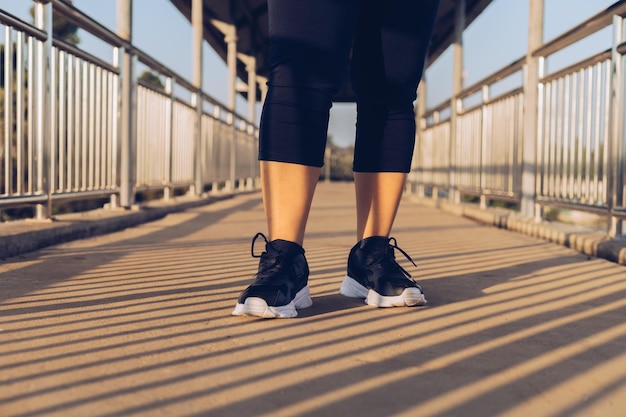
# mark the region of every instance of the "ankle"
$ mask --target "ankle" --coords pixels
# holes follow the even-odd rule
[[[290,258],[299,255],[304,255],[305,251],[303,247],[298,243],[282,239],[274,239],[267,244],[272,248],[277,251]]]

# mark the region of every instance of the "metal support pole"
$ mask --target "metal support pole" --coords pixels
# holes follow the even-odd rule
[[[204,28],[203,15],[203,0],[192,0],[192,32],[193,78],[192,83],[196,90],[194,93],[195,100],[194,104],[195,108],[194,133],[194,186],[189,190],[191,195],[200,195],[203,191],[203,175],[205,168],[203,162],[205,158],[201,151],[202,147],[202,122],[203,106],[202,87],[203,53],[202,48]]]
[[[224,39],[227,45],[227,57],[228,79],[228,100],[227,105],[228,109],[234,111],[236,105],[235,100],[237,89],[236,81],[237,79],[237,40],[236,26],[212,18],[209,22],[224,35]]]
[[[237,154],[237,133],[234,121],[234,113],[236,106],[236,82],[237,76],[236,72],[237,60],[237,42],[236,27],[231,25],[230,25],[225,37],[225,41],[227,44],[227,60],[229,77],[228,78],[229,86],[227,107],[232,112],[229,119],[232,129],[232,137],[230,151],[230,172],[229,179],[231,190],[235,190],[237,175],[236,168]]]
[[[228,99],[227,106],[229,110],[234,111],[236,106],[236,95],[237,91],[236,87],[237,75],[237,42],[236,27],[232,25],[229,25],[229,29],[225,35],[225,41],[227,44],[227,56],[228,78]]]
[[[172,77],[167,77],[165,83],[165,92],[168,96],[166,107],[166,148],[165,152],[166,158],[166,165],[167,185],[164,189],[163,200],[168,201],[171,197],[171,186],[173,175],[173,155],[174,125],[174,104],[175,98],[173,88],[174,81]]]
[[[240,61],[241,61],[245,64],[248,75],[247,91],[248,99],[248,119],[250,123],[255,124],[256,115],[257,93],[256,57],[240,53],[238,55]]]
[[[136,115],[136,91],[134,79],[134,58],[126,47],[119,50],[122,55],[120,60],[121,66],[120,76],[121,88],[119,113],[120,117],[120,191],[120,206],[127,208],[131,208],[135,200],[135,189],[137,173],[136,142],[136,131],[135,127]],[[130,43],[132,39],[132,0],[117,0],[117,33],[119,37]]]
[[[456,0],[454,36],[453,51],[453,85],[452,96],[450,106],[451,113],[450,118],[450,139],[449,152],[450,166],[449,189],[449,198],[460,203],[460,196],[456,185],[457,178],[455,154],[457,147],[457,132],[458,114],[460,110],[461,104],[458,96],[462,90],[463,86],[463,34],[466,24],[465,16],[466,4],[465,0]]]
[[[522,150],[521,197],[521,214],[526,217],[540,219],[542,211],[537,203],[537,157],[538,123],[540,68],[539,58],[531,56],[533,52],[543,44],[544,8],[544,0],[529,0],[529,16],[533,17],[529,21],[528,46],[526,57],[524,84],[524,98],[525,102],[524,121],[524,128]]]
[[[225,35],[224,39],[227,45],[228,88],[228,98],[227,107],[230,113],[227,117],[227,122],[231,127],[232,137],[230,151],[230,169],[229,180],[226,188],[230,190],[234,190],[236,179],[236,129],[234,125],[234,113],[236,105],[237,81],[237,39],[236,26],[214,19],[210,22]]]
[[[38,219],[49,218],[52,214],[52,196],[53,188],[51,172],[51,143],[53,139],[51,128],[51,76],[52,42],[53,38],[52,31],[52,4],[46,1],[35,2],[35,26],[49,34],[46,42],[37,42],[36,51],[36,58],[38,70],[36,76],[36,106],[35,115],[37,128],[36,133],[37,164],[36,175],[37,189],[47,195],[47,205],[37,204],[35,216]],[[6,42],[12,42],[8,38]]]
[[[488,200],[484,192],[487,180],[487,175],[494,175],[489,173],[490,167],[486,165],[488,164],[487,155],[488,132],[486,126],[488,122],[487,105],[490,99],[490,90],[489,85],[482,85],[482,115],[481,122],[482,126],[481,133],[481,148],[480,155],[481,153],[480,170],[480,208],[484,210],[488,207]]]
[[[423,177],[422,173],[424,132],[426,126],[424,116],[427,106],[427,81],[425,75],[424,75],[418,87],[416,109],[415,113],[416,131],[416,136],[411,173],[411,178],[412,183],[409,191],[413,194],[415,185],[422,192],[420,197],[423,197],[423,192],[424,188],[423,183]]]
[[[613,215],[613,208],[624,206],[624,163],[626,148],[623,143],[624,123],[623,119],[624,115],[624,86],[623,81],[624,77],[623,58],[617,49],[624,42],[624,19],[616,14],[613,18],[613,39],[611,63],[612,67],[611,76],[611,107],[609,128],[608,155],[608,161],[607,192],[611,193],[606,200],[609,206],[609,236],[614,237],[622,237],[623,229],[623,223],[622,219]]]
[[[267,95],[268,89],[268,80],[266,77],[258,76],[257,74],[257,78],[261,94],[260,101],[262,105],[265,101]]]

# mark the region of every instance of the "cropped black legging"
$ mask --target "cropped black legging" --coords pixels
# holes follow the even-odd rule
[[[357,172],[409,172],[415,140],[415,118],[413,108],[439,0],[268,0],[270,55],[269,89],[261,117],[259,160],[286,162],[318,167],[322,166],[327,134],[329,114],[333,96],[339,91],[351,57],[351,79],[357,102],[356,136],[353,169]]]

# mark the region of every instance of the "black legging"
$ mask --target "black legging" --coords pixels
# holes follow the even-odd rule
[[[352,52],[351,77],[357,100],[357,124],[353,170],[357,172],[409,172],[415,140],[415,120],[413,104],[421,75],[439,0],[268,0],[270,55],[269,89],[261,117],[259,160],[286,162],[318,167],[322,166],[332,97],[339,91]]]

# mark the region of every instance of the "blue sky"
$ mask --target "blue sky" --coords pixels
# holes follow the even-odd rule
[[[529,0],[495,0],[464,32],[464,45],[465,85],[469,86],[524,55],[526,51]],[[134,41],[137,46],[187,79],[191,79],[191,29],[188,21],[166,0],[134,0]],[[550,40],[594,14],[613,4],[616,0],[545,0],[544,40]],[[431,106],[450,98],[452,84],[452,56],[449,49],[425,73],[428,85],[427,102]],[[605,30],[560,53],[548,62],[550,71],[611,47],[611,31]],[[204,89],[219,101],[226,102],[227,71],[225,65],[205,43],[204,52]],[[353,141],[355,112],[352,104],[337,104],[333,108],[329,130],[337,144],[346,145]],[[74,0],[74,5],[113,31],[116,25],[116,0]],[[81,30],[81,47],[106,60],[111,61],[112,49],[108,46]],[[29,21],[28,9],[33,2],[29,0],[0,0],[0,8]],[[244,116],[247,112],[247,106],[243,99],[238,98],[237,109]]]

